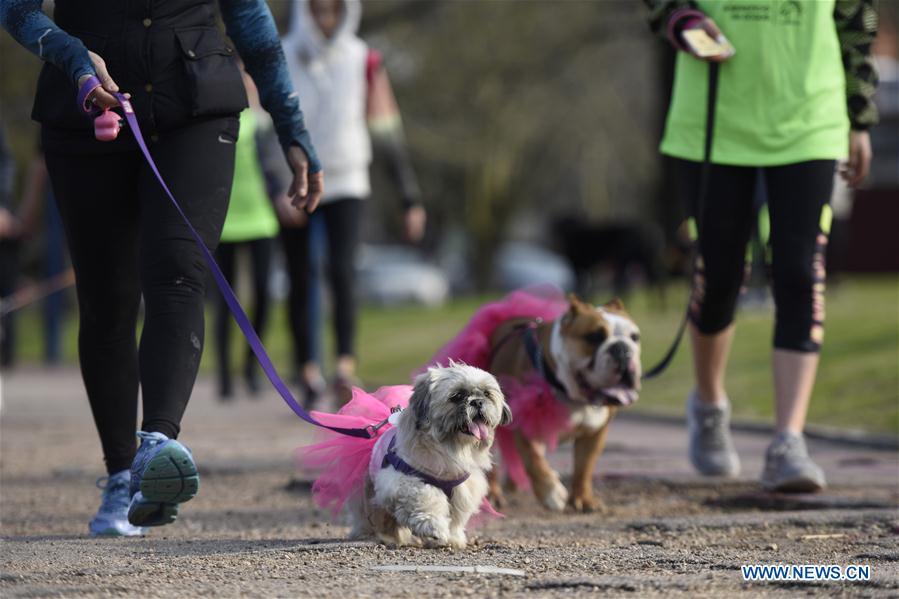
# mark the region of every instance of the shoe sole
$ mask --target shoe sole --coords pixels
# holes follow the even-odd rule
[[[89,528],[89,535],[93,538],[103,538],[126,537],[144,536],[142,535],[146,534],[142,531],[137,531],[129,533],[124,533],[113,527],[109,527],[100,531],[95,531]]]
[[[172,523],[177,519],[179,504],[153,502],[139,501],[133,502],[129,508],[128,517],[129,522],[134,526],[147,527],[160,526]]]
[[[800,478],[786,481],[776,484],[762,484],[769,492],[783,493],[814,493],[823,490],[824,486],[813,480],[805,478]]]
[[[177,442],[167,443],[149,462],[144,470],[139,489],[140,496],[136,495],[129,508],[128,519],[131,524],[137,526],[157,526],[172,523],[177,517],[179,504],[190,500],[197,494],[199,487],[199,477],[195,463],[185,448]]]

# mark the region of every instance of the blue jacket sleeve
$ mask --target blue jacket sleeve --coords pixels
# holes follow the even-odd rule
[[[16,41],[43,60],[51,63],[67,74],[75,86],[80,77],[86,74],[94,75],[95,71],[85,46],[79,39],[68,34],[61,29],[46,15],[41,10],[41,0],[0,0],[0,24]]]
[[[292,145],[298,145],[306,154],[309,161],[309,171],[313,173],[322,170],[308,132],[305,126],[298,96],[293,89],[280,41],[271,12],[264,0],[218,0],[228,36],[232,39],[249,73],[259,90],[261,103],[270,114],[284,152]]]

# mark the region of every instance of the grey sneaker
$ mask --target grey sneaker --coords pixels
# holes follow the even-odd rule
[[[814,463],[808,455],[804,436],[789,432],[782,432],[777,434],[767,450],[764,469],[761,480],[762,484],[767,490],[791,493],[816,492],[822,490],[826,485],[825,477],[821,468]]]
[[[146,533],[145,529],[131,525],[128,520],[127,514],[131,496],[129,489],[130,479],[130,470],[124,470],[97,480],[97,487],[103,490],[101,507],[89,523],[89,532],[92,537],[103,536],[138,536]]]
[[[689,432],[689,458],[694,467],[703,475],[735,477],[740,473],[740,462],[730,434],[730,404],[727,399],[723,405],[713,405],[701,402],[695,390],[689,396],[687,407],[687,420]]]

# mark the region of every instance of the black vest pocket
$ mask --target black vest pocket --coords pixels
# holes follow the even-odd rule
[[[174,30],[183,55],[192,116],[223,115],[238,113],[248,106],[244,85],[231,48],[226,45],[218,29],[207,27],[193,27]]]

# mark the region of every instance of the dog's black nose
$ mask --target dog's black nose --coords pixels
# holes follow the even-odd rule
[[[469,399],[469,406],[475,408],[480,411],[482,409],[484,401],[483,398],[478,397],[474,397]]]
[[[629,364],[632,357],[632,350],[627,344],[621,341],[619,341],[612,344],[608,349],[609,354],[615,361],[620,371],[625,372],[628,370]]]

